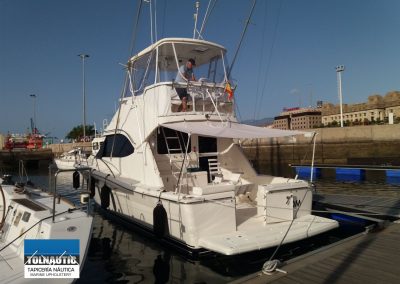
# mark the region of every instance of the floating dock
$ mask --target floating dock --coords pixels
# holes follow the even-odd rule
[[[382,165],[327,165],[329,164],[323,165],[316,164],[312,169],[310,165],[290,164],[290,167],[294,168],[297,174],[300,178],[307,179],[311,177],[311,169],[313,173],[313,179],[317,179],[324,175],[323,172],[325,170],[335,170],[336,180],[349,181],[355,180],[357,181],[364,180],[366,175],[366,171],[384,171],[387,179],[396,181],[400,181],[400,166]]]
[[[365,212],[365,216],[375,216],[383,218],[388,219],[388,217],[400,218],[400,199],[398,198],[375,196],[374,197],[368,196],[353,195],[333,194],[314,194],[314,201],[324,204],[324,206],[341,210],[349,212],[355,212],[360,213]]]
[[[260,271],[232,282],[233,283],[280,283],[284,284],[301,283],[361,283],[365,284],[374,283],[400,283],[400,275],[397,270],[400,262],[400,224],[398,220],[392,223],[384,222],[376,230],[364,232],[292,259],[284,263],[280,268],[283,272],[276,271],[270,275],[264,274]],[[360,210],[374,216],[388,216],[400,218],[400,198],[372,197],[361,196],[327,195],[320,194],[316,196],[316,201],[333,206],[339,206],[347,211]]]

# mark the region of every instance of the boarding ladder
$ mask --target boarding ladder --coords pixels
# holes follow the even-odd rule
[[[186,169],[188,164],[188,158],[185,159],[185,145],[182,145],[181,140],[184,141],[183,137],[179,135],[183,135],[177,132],[179,131],[173,130],[173,136],[167,136],[164,130],[164,127],[161,128],[167,150],[168,154],[169,161],[172,174],[177,180],[177,186],[176,191],[180,190],[182,185],[187,186],[188,182],[187,181],[187,173]],[[172,154],[179,154],[179,159],[172,159]]]

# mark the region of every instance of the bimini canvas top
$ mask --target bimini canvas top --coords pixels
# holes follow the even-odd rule
[[[285,130],[274,129],[258,127],[234,122],[226,122],[204,121],[185,121],[187,122],[166,123],[161,125],[161,126],[183,132],[191,134],[196,134],[204,136],[218,137],[223,138],[235,138],[239,139],[252,138],[264,138],[281,137],[298,135],[308,133],[308,132]]]
[[[158,56],[162,58],[168,58],[174,55],[171,44],[176,45],[178,57],[183,55],[187,58],[194,58],[196,61],[196,65],[200,65],[204,63],[204,59],[207,62],[210,58],[221,55],[221,51],[226,52],[226,49],[222,46],[218,44],[211,42],[203,40],[186,38],[164,38],[151,45],[132,57],[129,61],[134,62],[145,55],[154,51],[158,48],[159,52]]]

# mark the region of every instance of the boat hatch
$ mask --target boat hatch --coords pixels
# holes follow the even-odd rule
[[[22,198],[24,199],[12,199],[12,201],[13,201],[32,210],[35,211],[43,211],[47,210],[47,209],[32,201],[28,199]]]

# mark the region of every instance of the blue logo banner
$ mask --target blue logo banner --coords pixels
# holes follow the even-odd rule
[[[79,278],[80,270],[80,257],[79,253],[80,249],[80,243],[79,239],[24,239],[24,278]]]
[[[79,243],[79,239],[24,239],[24,256],[30,256],[35,254],[40,255],[79,255],[80,248]]]

